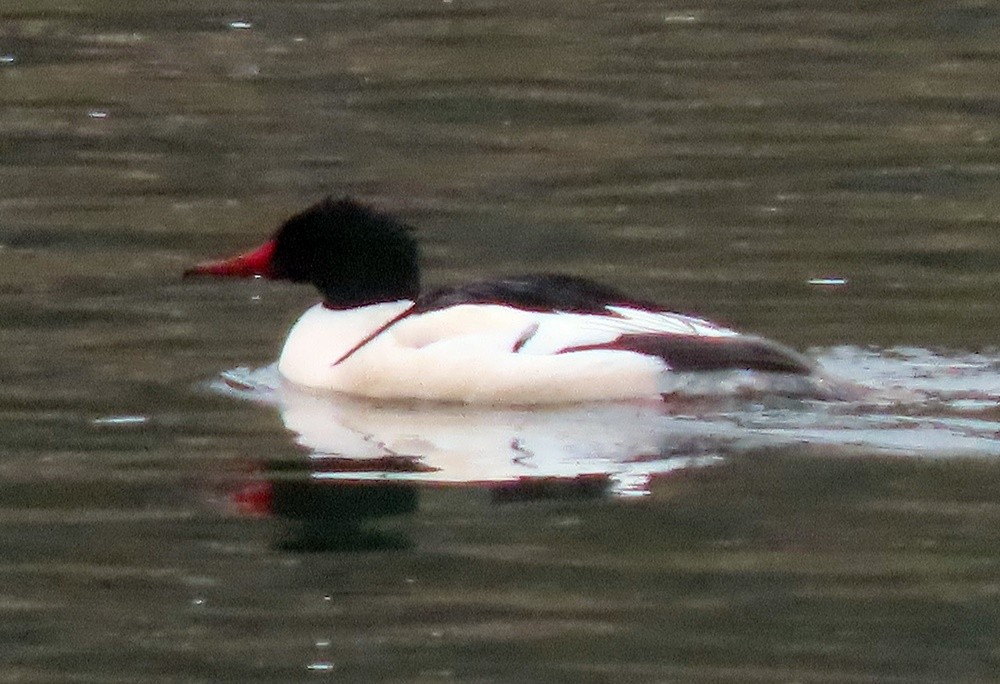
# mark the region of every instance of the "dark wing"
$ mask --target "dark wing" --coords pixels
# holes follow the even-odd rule
[[[661,358],[673,370],[682,371],[744,370],[808,375],[815,370],[815,363],[808,358],[776,342],[755,336],[706,337],[696,336],[641,334],[626,334],[609,343],[573,347],[564,349],[559,353],[564,353],[600,349],[631,351]]]
[[[707,321],[665,311],[654,303],[630,298],[615,290],[586,279],[563,275],[526,275],[438,289],[420,297],[410,313],[421,313],[463,304],[500,304],[531,311],[589,314],[628,319],[628,324],[615,320],[608,326],[624,328],[619,336],[609,342],[565,347],[559,353],[599,349],[625,350],[661,358],[671,369],[679,371],[746,370],[808,375],[815,370],[815,364],[808,358],[778,343],[754,336],[736,334]],[[698,334],[699,327],[727,333],[715,335]],[[683,328],[693,327],[691,334],[684,334]],[[633,332],[636,327],[645,327],[642,332]],[[526,342],[521,339],[515,351]]]
[[[426,312],[462,304],[500,304],[531,311],[559,311],[563,312],[608,315],[607,306],[621,306],[652,310],[661,310],[656,304],[630,298],[613,289],[583,278],[564,275],[554,275],[543,274],[510,277],[492,281],[484,281],[437,289],[421,296],[416,303],[416,312]]]

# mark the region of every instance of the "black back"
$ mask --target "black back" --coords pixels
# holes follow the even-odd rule
[[[656,311],[664,309],[652,303],[630,298],[613,289],[583,278],[565,275],[530,274],[489,281],[483,281],[437,289],[420,297],[416,307],[416,311],[431,311],[461,304],[505,304],[512,307],[532,311],[560,311],[564,312],[609,315],[606,306],[627,306]]]

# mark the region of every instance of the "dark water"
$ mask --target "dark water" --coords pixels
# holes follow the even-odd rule
[[[994,682],[1000,665],[1000,444],[997,270],[1000,8],[985,2],[547,2],[0,3],[0,417],[0,681],[575,681]],[[830,404],[754,399],[533,412],[377,407],[273,395],[265,371],[234,371],[224,392],[219,372],[270,364],[289,325],[313,296],[297,288],[257,283],[181,283],[180,272],[194,260],[252,246],[285,215],[327,193],[358,195],[420,224],[429,285],[511,271],[556,270],[584,275],[812,351],[830,371],[876,390],[865,403]]]

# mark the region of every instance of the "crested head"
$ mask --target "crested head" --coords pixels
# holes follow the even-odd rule
[[[418,252],[411,228],[392,217],[347,198],[339,199],[327,198],[286,220],[271,239],[253,251],[228,259],[206,262],[186,271],[186,275],[257,276],[313,284],[322,294],[326,305],[332,308],[349,308],[376,303],[416,298],[419,293],[419,275]]]
[[[286,220],[273,237],[274,249],[271,259],[272,277],[313,284],[323,295],[328,306],[344,308],[386,301],[415,298],[419,292],[418,250],[410,227],[389,216],[348,198],[339,199],[327,198]]]

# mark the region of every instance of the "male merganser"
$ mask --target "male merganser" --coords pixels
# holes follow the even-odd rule
[[[678,375],[716,371],[749,371],[800,379],[817,377],[815,362],[776,342],[740,333],[699,318],[668,311],[655,304],[628,297],[586,279],[562,275],[528,275],[442,288],[421,294],[417,247],[410,227],[392,217],[348,199],[326,199],[287,220],[272,238],[256,249],[229,259],[200,263],[184,275],[260,277],[310,283],[318,289],[324,300],[306,311],[290,331],[277,364],[285,380],[310,389],[381,399],[413,399],[492,404],[532,404],[658,398],[672,391]]]

